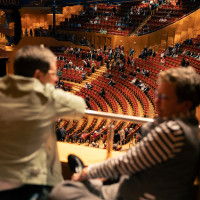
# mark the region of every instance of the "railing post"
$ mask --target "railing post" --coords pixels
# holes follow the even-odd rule
[[[112,153],[113,145],[114,129],[113,121],[112,120],[109,126],[109,130],[107,136],[107,156],[106,157],[107,159],[111,157]]]

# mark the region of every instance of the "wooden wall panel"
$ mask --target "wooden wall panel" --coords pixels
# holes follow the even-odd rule
[[[104,43],[109,41],[114,49],[114,47],[120,45],[124,45],[126,51],[132,48],[136,49],[135,57],[139,54],[144,47],[146,45],[156,49],[162,48],[166,48],[168,45],[172,45],[177,42],[181,42],[190,37],[196,37],[200,32],[200,10],[195,12],[180,20],[175,23],[155,32],[146,35],[140,36],[126,36],[110,35],[106,34],[106,35],[98,33],[81,32],[61,31],[70,34],[68,35],[76,34],[77,41],[81,41],[81,38],[86,37],[90,42],[90,44],[94,43],[96,47],[100,46],[103,47]],[[28,26],[32,26],[32,27],[44,25],[44,26],[53,25],[53,19],[52,14],[37,14],[33,13],[28,15],[24,14],[23,16],[23,23],[22,28],[28,28]],[[63,8],[63,15],[56,15],[57,19],[56,20],[57,23],[66,19],[64,18],[71,17],[71,14],[78,15],[79,11],[83,9],[83,6],[78,5],[76,6],[72,6]]]

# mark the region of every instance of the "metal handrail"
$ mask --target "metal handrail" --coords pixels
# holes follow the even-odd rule
[[[120,114],[109,113],[107,112],[103,112],[91,110],[85,110],[85,115],[88,116],[92,116],[96,118],[109,118],[113,120],[130,121],[136,123],[142,124],[148,122],[153,122],[154,120],[149,118],[145,118],[132,116]],[[109,126],[109,131],[107,135],[107,158],[110,158],[112,153],[113,145],[114,127],[112,121]]]
[[[140,124],[143,124],[147,122],[153,122],[154,120],[150,118],[139,117],[127,115],[111,113],[98,111],[90,110],[85,110],[85,115],[87,116],[91,116],[97,118],[108,118],[114,120],[128,121]],[[111,121],[109,128],[107,143],[108,143],[107,148],[107,158],[111,157],[112,147],[114,131],[114,127]],[[199,126],[199,135],[200,133],[200,124]]]
[[[111,113],[98,111],[90,110],[85,110],[85,115],[88,116],[92,116],[98,118],[109,118],[115,120],[130,121],[136,123],[142,124],[148,122],[153,122],[154,120],[149,118],[137,117],[128,115],[118,114]]]

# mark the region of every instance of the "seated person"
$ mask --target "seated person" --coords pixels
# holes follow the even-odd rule
[[[181,66],[184,67],[185,65],[185,59],[183,57],[181,61]]]
[[[135,78],[134,77],[130,83],[132,84],[135,84],[138,79],[136,77]]]
[[[100,96],[104,98],[105,96],[105,92],[104,88],[102,88],[100,93],[99,94]]]
[[[185,66],[188,67],[189,66],[189,62],[188,58],[185,62]]]
[[[198,168],[198,161],[200,153],[198,134],[198,122],[195,116],[195,109],[200,103],[200,77],[192,67],[186,68],[174,68],[167,70],[161,72],[158,78],[158,87],[155,96],[155,101],[158,111],[158,118],[154,119],[154,122],[144,124],[146,130],[146,134],[136,146],[132,148],[127,152],[117,157],[110,158],[103,162],[91,165],[84,168],[81,172],[77,173],[72,176],[72,181],[65,181],[54,188],[50,196],[51,200],[59,200],[63,199],[68,200],[90,199],[97,200],[117,200],[122,199],[126,200],[139,199],[151,199],[166,200],[189,199],[191,191]],[[109,185],[101,185],[101,179],[116,179],[120,177],[119,182]]]
[[[86,104],[88,109],[92,109],[91,106],[89,102],[90,101],[90,97],[88,96],[86,96],[85,99]]]
[[[146,95],[149,90],[149,86],[148,85],[144,88],[144,92]]]
[[[196,59],[198,59],[198,61],[200,57],[200,53],[198,53],[195,58]]]
[[[92,89],[92,84],[88,84],[88,88],[87,86],[88,89]]]
[[[88,83],[87,81],[84,85],[84,89],[85,87],[87,89],[89,84]]]
[[[115,83],[113,79],[111,79],[108,83],[108,85],[113,86],[115,85]]]
[[[131,71],[129,74],[130,75],[135,77],[136,76],[136,72]]]
[[[113,143],[116,144],[119,142],[120,142],[120,135],[116,129],[115,132],[113,140]]]

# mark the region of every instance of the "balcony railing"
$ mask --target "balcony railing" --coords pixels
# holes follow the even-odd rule
[[[128,121],[136,123],[141,124],[148,122],[153,122],[153,119],[148,118],[138,117],[126,115],[110,113],[97,111],[90,110],[86,110],[85,113],[86,117],[87,116],[98,118],[109,118],[109,119],[113,120]],[[111,122],[109,126],[109,129],[107,137],[107,158],[110,158],[111,156],[112,151],[113,147],[113,142],[114,130],[114,126],[112,125],[112,121]]]

